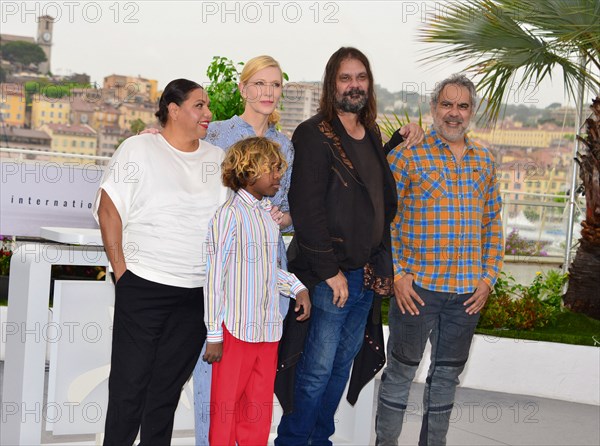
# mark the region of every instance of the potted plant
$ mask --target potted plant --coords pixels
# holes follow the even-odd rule
[[[0,236],[0,303],[5,302],[8,298],[8,294],[9,274],[11,257],[14,249],[12,240],[5,236]]]

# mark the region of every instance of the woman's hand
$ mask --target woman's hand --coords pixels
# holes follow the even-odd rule
[[[143,130],[138,133],[139,135],[144,134],[159,134],[161,133],[160,129],[150,127]]]
[[[284,212],[280,210],[278,206],[272,206],[270,214],[274,222],[278,225],[281,230],[291,225],[292,223],[291,217],[289,212]]]

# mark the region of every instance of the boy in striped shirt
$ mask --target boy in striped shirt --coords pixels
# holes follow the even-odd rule
[[[205,287],[205,321],[207,328],[207,348],[203,359],[213,364],[209,441],[211,445],[266,445],[270,429],[278,344],[281,337],[283,320],[279,308],[279,292],[296,298],[295,310],[300,321],[308,319],[311,306],[307,290],[295,275],[279,268],[277,259],[279,228],[270,216],[271,204],[267,196],[273,196],[277,192],[282,173],[287,166],[277,144],[263,137],[254,137],[239,141],[230,148],[222,165],[222,182],[236,192],[217,211],[209,225],[207,263],[207,281]]]

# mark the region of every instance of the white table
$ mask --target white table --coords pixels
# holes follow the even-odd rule
[[[73,265],[108,266],[108,260],[104,252],[99,230],[67,228],[42,228],[41,236],[49,240],[72,244],[29,243],[20,246],[12,256],[7,321],[2,330],[6,338],[6,345],[3,388],[2,427],[0,434],[0,445],[40,445],[44,416],[44,374],[47,343],[42,334],[48,321],[48,307],[51,265]],[[336,433],[334,440],[336,444],[345,445],[368,444],[371,430],[374,390],[374,379],[362,391],[356,406],[352,407],[345,401],[345,392],[336,417]],[[277,426],[281,413],[275,399],[275,409],[273,421]],[[189,429],[194,427],[184,426]]]
[[[108,260],[104,252],[99,230],[72,228],[42,228],[41,235],[47,239],[69,244],[27,243],[20,246],[14,253],[11,260],[7,321],[3,330],[6,342],[3,389],[3,416],[0,443],[4,445],[32,445],[41,444],[41,434],[43,422],[45,354],[46,343],[42,336],[43,330],[48,321],[48,304],[49,298],[51,265],[62,265],[108,266]]]

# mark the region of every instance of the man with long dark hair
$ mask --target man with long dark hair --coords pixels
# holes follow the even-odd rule
[[[333,54],[326,66],[319,113],[298,126],[292,138],[296,153],[293,168],[289,200],[295,228],[295,235],[288,253],[289,267],[309,289],[313,307],[303,352],[296,366],[292,411],[283,416],[275,445],[332,444],[328,439],[335,431],[334,416],[348,379],[352,362],[363,344],[368,315],[374,301],[374,295],[389,295],[392,291],[393,278],[389,226],[395,214],[397,201],[394,180],[386,160],[380,132],[376,122],[376,103],[373,78],[368,59],[357,49],[343,47]],[[400,131],[418,141],[423,135],[418,126],[413,125]],[[370,379],[383,364],[383,347],[379,345],[381,354],[364,383]],[[285,411],[289,412],[289,407],[282,402]]]

